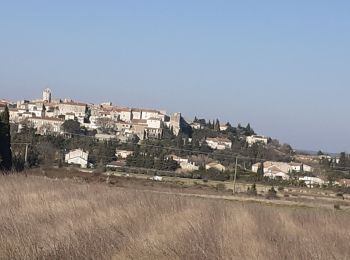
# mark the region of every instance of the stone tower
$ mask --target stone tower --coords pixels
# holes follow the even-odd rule
[[[51,90],[48,88],[47,88],[43,91],[42,96],[43,103],[44,102],[46,102],[50,103],[51,101]]]

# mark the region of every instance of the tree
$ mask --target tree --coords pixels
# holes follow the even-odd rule
[[[10,129],[9,116],[9,111],[7,105],[4,112],[0,114],[0,166],[0,171],[7,171],[11,170],[12,166],[12,162],[11,141]]]
[[[324,154],[320,149],[317,153],[318,156],[324,155]]]
[[[251,127],[249,122],[246,127],[246,135],[251,136],[249,135],[254,135],[255,133],[253,129]]]
[[[115,126],[114,121],[110,118],[98,118],[96,123],[97,125],[103,133],[110,133],[110,132],[114,127]]]
[[[342,152],[340,153],[339,166],[344,167],[346,167],[347,163],[346,153],[344,152]]]
[[[264,175],[264,164],[265,163],[261,162],[258,167],[257,173],[259,177]]]
[[[71,134],[80,134],[80,123],[74,120],[69,120],[65,121],[62,125],[62,129],[65,130],[63,131]]]
[[[219,119],[216,119],[216,121],[214,127],[215,132],[216,131],[220,131],[220,124]]]

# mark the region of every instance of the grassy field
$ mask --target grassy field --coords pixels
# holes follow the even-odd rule
[[[322,209],[265,205],[255,203],[245,203],[163,194],[126,188],[110,187],[104,184],[92,183],[77,183],[71,180],[55,180],[42,177],[0,176],[0,259],[350,259],[350,212]]]

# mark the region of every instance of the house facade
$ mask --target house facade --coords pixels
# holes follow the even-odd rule
[[[69,152],[65,155],[65,162],[69,164],[70,164],[80,165],[81,168],[87,168],[88,166],[88,152],[84,152],[84,151],[80,149],[76,149]]]
[[[246,141],[250,147],[251,146],[254,144],[258,143],[262,144],[267,145],[268,142],[268,138],[264,136],[258,135],[251,135],[253,136],[248,136],[246,137]]]
[[[215,150],[220,150],[231,149],[232,145],[232,143],[229,139],[225,138],[207,138],[206,141],[207,145],[211,148]]]

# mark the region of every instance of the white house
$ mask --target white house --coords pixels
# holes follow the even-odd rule
[[[132,114],[131,109],[127,108],[117,108],[119,109],[114,109],[114,113],[115,112],[119,114],[119,120],[126,122],[130,122],[132,119]]]
[[[175,155],[168,155],[167,158],[171,158],[175,161],[179,163],[180,167],[182,170],[187,172],[192,171],[199,170],[199,166],[196,165],[195,162],[189,162],[191,161],[187,158],[183,158]]]
[[[276,167],[281,171],[287,174],[293,172],[303,172],[301,171],[308,172],[312,172],[313,170],[313,168],[311,166],[301,163],[292,162],[288,163],[283,162],[267,161],[263,163],[264,171],[264,173],[268,171],[270,167]],[[259,167],[261,163],[257,163],[252,166],[252,170],[253,172],[257,172]]]
[[[134,108],[130,111],[132,111],[132,119],[134,119],[141,120],[142,118],[142,110],[140,109]]]
[[[80,149],[76,149],[71,151],[65,155],[65,162],[69,164],[73,164],[80,165],[81,168],[87,168],[88,164],[88,152],[84,152],[84,151]]]
[[[27,119],[29,123],[31,123],[32,124],[34,128],[36,128],[38,133],[40,134],[55,133],[61,133],[61,128],[64,121],[65,120],[57,118],[41,117],[32,117]]]
[[[220,125],[220,131],[225,131],[229,128],[228,127],[227,125]]]
[[[290,178],[288,174],[282,171],[277,167],[275,166],[270,166],[264,173],[264,177],[267,177],[271,179],[276,179],[289,180]]]
[[[119,150],[117,149],[115,154],[117,158],[118,157],[121,158],[126,159],[128,156],[133,154],[133,151],[123,150]]]
[[[189,161],[185,162],[183,161],[179,163],[180,166],[182,170],[187,171],[194,171],[199,170],[199,166],[198,166],[193,162],[187,162]]]
[[[65,120],[74,120],[75,118],[75,114],[73,113],[67,113],[63,116],[65,116]]]
[[[173,154],[171,155],[166,156],[170,159],[171,158],[175,161],[179,163],[183,162],[188,163],[189,161],[189,159],[187,158],[183,158]]]
[[[313,177],[306,176],[302,177],[299,177],[299,181],[303,181],[307,186],[308,187],[313,188],[315,186],[320,186],[324,184],[326,184],[324,183],[326,182],[321,179],[317,177]]]
[[[313,172],[314,170],[315,169],[311,166],[304,164],[303,165],[303,171],[306,172]]]
[[[253,135],[251,136],[247,136],[246,138],[246,142],[247,142],[249,146],[251,146],[256,143],[266,144],[265,145],[268,143],[268,137],[257,135]]]
[[[150,118],[157,118],[157,117],[160,113],[160,111],[149,109],[142,109],[141,119],[146,120]]]
[[[303,164],[301,163],[292,162],[288,164],[291,166],[291,170],[295,172],[301,172],[303,169]]]
[[[60,116],[61,115],[65,115],[71,113],[73,113],[78,119],[80,118],[84,118],[86,114],[87,109],[87,105],[83,103],[81,103],[69,101],[70,102],[65,102],[57,104]]]
[[[117,139],[117,136],[115,135],[108,134],[104,134],[100,133],[99,135],[98,132],[95,136],[96,139],[100,141],[109,141],[115,139]]]
[[[160,119],[156,118],[150,118],[148,119],[147,120],[147,124],[149,128],[161,128],[162,126],[162,121]]]
[[[205,168],[207,169],[207,170],[212,168],[216,169],[220,171],[225,171],[226,169],[226,167],[221,164],[217,162],[213,162],[206,164]]]
[[[232,145],[232,143],[229,139],[225,138],[221,138],[217,137],[218,138],[207,138],[206,140],[206,144],[207,142],[208,146],[212,148],[212,149],[223,150],[227,149],[231,149]]]

